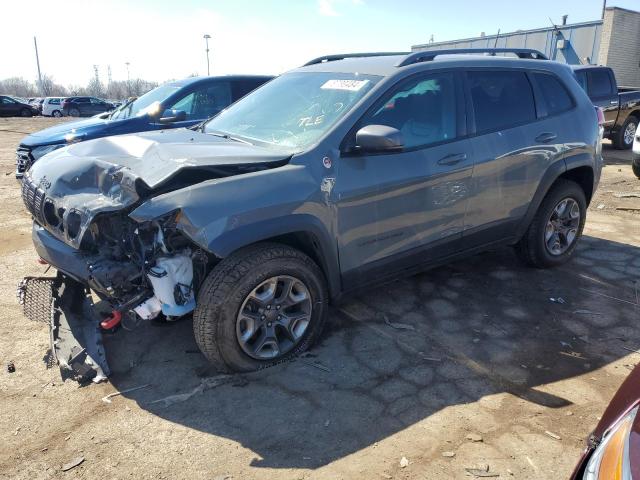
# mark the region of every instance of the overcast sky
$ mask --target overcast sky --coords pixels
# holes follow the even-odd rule
[[[488,34],[549,26],[550,19],[560,24],[562,14],[569,14],[569,24],[601,18],[602,0],[404,0],[181,0],[177,1],[39,0],[5,0],[2,4],[2,26],[0,30],[0,79],[19,75],[33,81],[37,74],[32,37],[37,34],[42,72],[53,76],[57,83],[84,85],[93,74],[93,65],[97,63],[102,81],[107,80],[107,66],[111,65],[112,79],[126,79],[126,62],[130,62],[131,76],[160,81],[185,77],[192,73],[206,74],[206,60],[203,34],[210,33],[211,74],[234,73],[280,73],[322,54],[355,51],[409,50],[411,45],[428,42],[431,35],[438,41]],[[640,10],[640,0],[609,0],[607,4]]]

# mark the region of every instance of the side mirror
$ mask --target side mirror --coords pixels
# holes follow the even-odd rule
[[[182,110],[174,110],[170,109],[164,111],[162,115],[158,121],[161,123],[173,123],[183,121],[185,121],[187,118],[186,112]]]
[[[356,134],[356,145],[361,151],[372,152],[378,152],[398,150],[404,146],[404,141],[402,133],[395,128],[383,125],[369,125],[360,129]]]

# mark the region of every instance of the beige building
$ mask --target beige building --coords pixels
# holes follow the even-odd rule
[[[616,7],[607,7],[604,13],[604,19],[574,24],[566,24],[529,30],[523,30],[495,35],[483,35],[478,37],[442,42],[433,42],[412,46],[412,51],[439,49],[474,48],[496,47],[501,48],[531,48],[539,50],[546,54],[549,58],[572,64],[600,64],[613,68],[619,85],[640,88],[640,12]]]

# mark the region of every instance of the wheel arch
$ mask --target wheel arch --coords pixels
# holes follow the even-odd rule
[[[572,157],[565,159],[565,162],[557,162],[551,165],[543,177],[530,204],[525,216],[518,228],[516,234],[517,239],[522,238],[547,194],[559,180],[569,180],[578,184],[582,189],[585,194],[588,206],[593,196],[595,185],[595,176],[594,169],[592,165],[593,159],[583,156]]]
[[[300,250],[311,258],[320,268],[325,276],[330,297],[335,300],[341,293],[341,284],[336,243],[323,226],[320,220],[310,215],[299,214],[286,217],[266,220],[228,231],[209,242],[206,249],[217,257],[223,258],[240,249],[256,243],[272,242],[284,244]]]

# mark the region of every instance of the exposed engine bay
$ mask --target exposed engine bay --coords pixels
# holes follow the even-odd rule
[[[179,205],[158,210],[151,220],[136,221],[129,215],[147,201],[167,193],[190,189],[192,185],[217,179],[276,167],[285,164],[288,158],[248,146],[206,135],[206,143],[216,143],[216,149],[200,149],[189,159],[178,159],[159,142],[140,136],[105,138],[61,149],[42,159],[23,177],[22,194],[24,203],[34,218],[33,237],[35,249],[43,262],[55,267],[59,272],[55,278],[26,278],[19,287],[19,295],[29,317],[29,311],[50,312],[52,350],[65,375],[81,381],[99,381],[110,375],[100,337],[100,324],[112,326],[115,321],[101,321],[92,305],[92,295],[109,304],[115,318],[134,316],[138,320],[151,320],[162,314],[168,321],[189,314],[196,306],[196,294],[207,273],[219,259],[202,245],[185,234],[184,223],[191,225]],[[184,130],[168,132],[165,137],[173,149],[179,139],[200,134]],[[29,294],[30,284],[37,281],[50,286],[41,295]],[[194,144],[188,143],[181,153],[187,153]],[[41,304],[37,309],[28,302]]]

